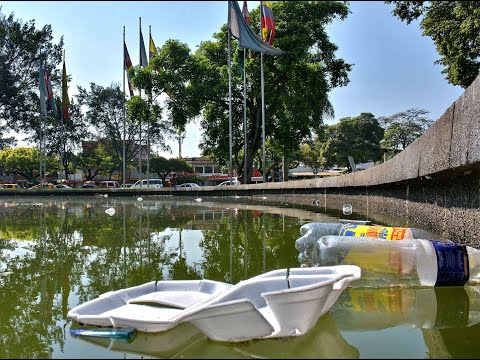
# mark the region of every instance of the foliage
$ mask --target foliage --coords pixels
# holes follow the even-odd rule
[[[0,151],[0,168],[7,173],[14,173],[22,176],[27,179],[27,181],[31,182],[39,176],[39,152],[36,148],[26,147],[19,147],[15,148],[8,148]],[[59,160],[57,156],[47,156],[46,161],[47,174],[50,175],[56,172],[59,168]]]
[[[150,159],[150,172],[156,174],[165,182],[167,177],[174,172],[189,172],[189,173],[193,172],[193,168],[184,160],[180,158],[175,158],[167,159],[164,157],[155,157]]]
[[[327,95],[332,89],[348,84],[348,75],[351,65],[335,57],[337,46],[330,41],[324,27],[336,18],[345,19],[348,13],[348,3],[333,1],[273,2],[277,33],[275,45],[287,53],[282,56],[263,56],[265,84],[265,140],[269,139],[279,150],[278,159],[298,149],[298,144],[323,122],[324,118],[333,116],[333,109]],[[213,35],[214,40],[202,42],[194,54],[190,54],[187,46],[176,41],[167,41],[148,67],[142,70],[152,73],[144,78],[143,86],[151,86],[155,94],[165,93],[167,97],[167,107],[172,125],[175,129],[182,130],[185,124],[196,116],[202,114],[203,141],[200,145],[203,155],[209,157],[221,166],[227,166],[229,158],[229,99],[227,26],[222,26],[219,32]],[[247,80],[247,178],[250,180],[253,162],[258,159],[259,150],[262,145],[262,123],[260,73],[260,57],[257,53],[246,60]],[[243,132],[243,82],[239,72],[232,69],[232,154],[237,174],[243,174],[245,146]],[[250,11],[253,30],[258,33],[259,8]],[[232,65],[237,63],[238,47],[237,41],[231,40]]]
[[[408,24],[419,17],[423,16],[420,26],[423,30],[423,35],[431,37],[441,58],[434,62],[446,67],[442,71],[449,83],[467,88],[479,74],[480,64],[480,1],[385,1],[385,3],[395,5],[392,14]]]
[[[384,130],[380,125],[377,119],[370,113],[362,113],[358,116],[353,118],[348,117],[340,119],[338,123],[327,127],[325,137],[326,139],[321,146],[321,150],[319,156],[322,160],[318,162],[323,167],[330,167],[334,165],[351,168],[347,157],[351,155],[356,163],[370,161],[377,161],[381,159],[382,153],[380,143],[384,135]]]
[[[385,128],[384,141],[383,146],[394,150],[403,150],[417,138],[422,135],[425,130],[434,122],[426,117],[429,112],[425,110],[421,109],[412,108],[387,117],[383,117],[380,119],[384,124]]]
[[[85,175],[87,181],[93,180],[98,174],[104,175],[109,174],[113,166],[113,159],[109,154],[108,147],[104,144],[101,143],[90,146],[86,146],[82,153],[78,154],[76,158],[77,166],[82,169]]]
[[[1,62],[0,73],[0,120],[5,121],[10,130],[21,131],[39,131],[38,124],[40,105],[38,93],[39,66],[40,60],[45,61],[46,68],[52,72],[52,80],[53,86],[59,88],[57,85],[60,81],[60,70],[56,70],[56,66],[60,64],[62,57],[63,35],[57,44],[53,44],[52,28],[49,24],[40,29],[35,29],[35,20],[31,20],[25,23],[20,20],[16,20],[13,13],[7,16],[0,12],[0,64]]]
[[[89,91],[81,87],[78,87],[79,93],[77,97],[80,104],[85,105],[88,109],[85,114],[86,122],[87,126],[94,131],[88,136],[93,139],[97,139],[102,141],[104,150],[111,159],[111,164],[112,168],[107,170],[111,172],[115,170],[122,172],[123,166],[123,152],[124,94],[118,84],[112,84],[108,87],[104,87],[91,82]],[[125,121],[125,155],[126,163],[129,163],[138,152],[139,148],[138,143],[135,139],[138,134],[138,126],[130,121]]]

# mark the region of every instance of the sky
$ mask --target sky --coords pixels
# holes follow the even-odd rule
[[[188,45],[193,53],[201,41],[212,40],[213,35],[227,20],[227,1],[0,1],[1,12],[8,15],[13,13],[15,19],[20,19],[24,22],[34,20],[37,30],[48,24],[52,27],[53,40],[56,44],[63,35],[67,73],[73,78],[69,85],[69,97],[78,93],[77,86],[89,89],[91,82],[106,87],[116,83],[123,87],[123,30],[125,26],[125,40],[133,65],[139,64],[139,19],[141,18],[142,32],[147,50],[150,28],[155,45],[160,48],[168,39],[176,39]],[[393,6],[382,1],[352,1],[349,8],[351,12],[344,21],[335,20],[327,26],[327,33],[338,48],[336,55],[354,66],[349,74],[350,81],[347,86],[335,89],[329,95],[336,115],[325,123],[332,124],[345,117],[354,117],[368,111],[377,117],[391,115],[412,108],[428,110],[430,119],[437,120],[463,92],[462,87],[450,85],[441,72],[444,67],[433,64],[439,57],[431,38],[423,36],[418,20],[407,25],[391,15]],[[198,119],[187,126],[182,148],[182,157],[193,157],[200,156],[199,144],[202,134]],[[169,140],[172,153],[158,152],[159,156],[177,157],[179,152],[177,140]],[[260,1],[247,1],[250,11],[259,6]],[[244,1],[239,1],[240,8]]]

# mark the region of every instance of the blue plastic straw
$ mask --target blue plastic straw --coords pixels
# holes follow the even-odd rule
[[[89,328],[91,329],[85,328],[80,328],[78,329],[70,329],[69,332],[76,336],[87,336],[104,337],[115,338],[119,339],[130,338],[134,334],[135,330],[134,328]]]

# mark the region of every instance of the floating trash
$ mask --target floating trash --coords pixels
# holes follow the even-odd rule
[[[200,202],[202,201],[202,198],[196,198],[195,201]]]
[[[352,205],[350,204],[344,204],[343,207],[343,214],[346,215],[351,215],[352,213]]]
[[[113,216],[115,213],[115,209],[113,208],[107,208],[109,209],[105,210],[105,214],[106,213],[111,216]]]
[[[138,197],[137,200],[137,201],[141,201],[144,199],[142,197]]]

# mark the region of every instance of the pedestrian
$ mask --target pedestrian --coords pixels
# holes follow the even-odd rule
[[[177,184],[176,173],[173,173],[171,178],[170,179],[170,184],[173,189],[176,190],[177,186]]]

